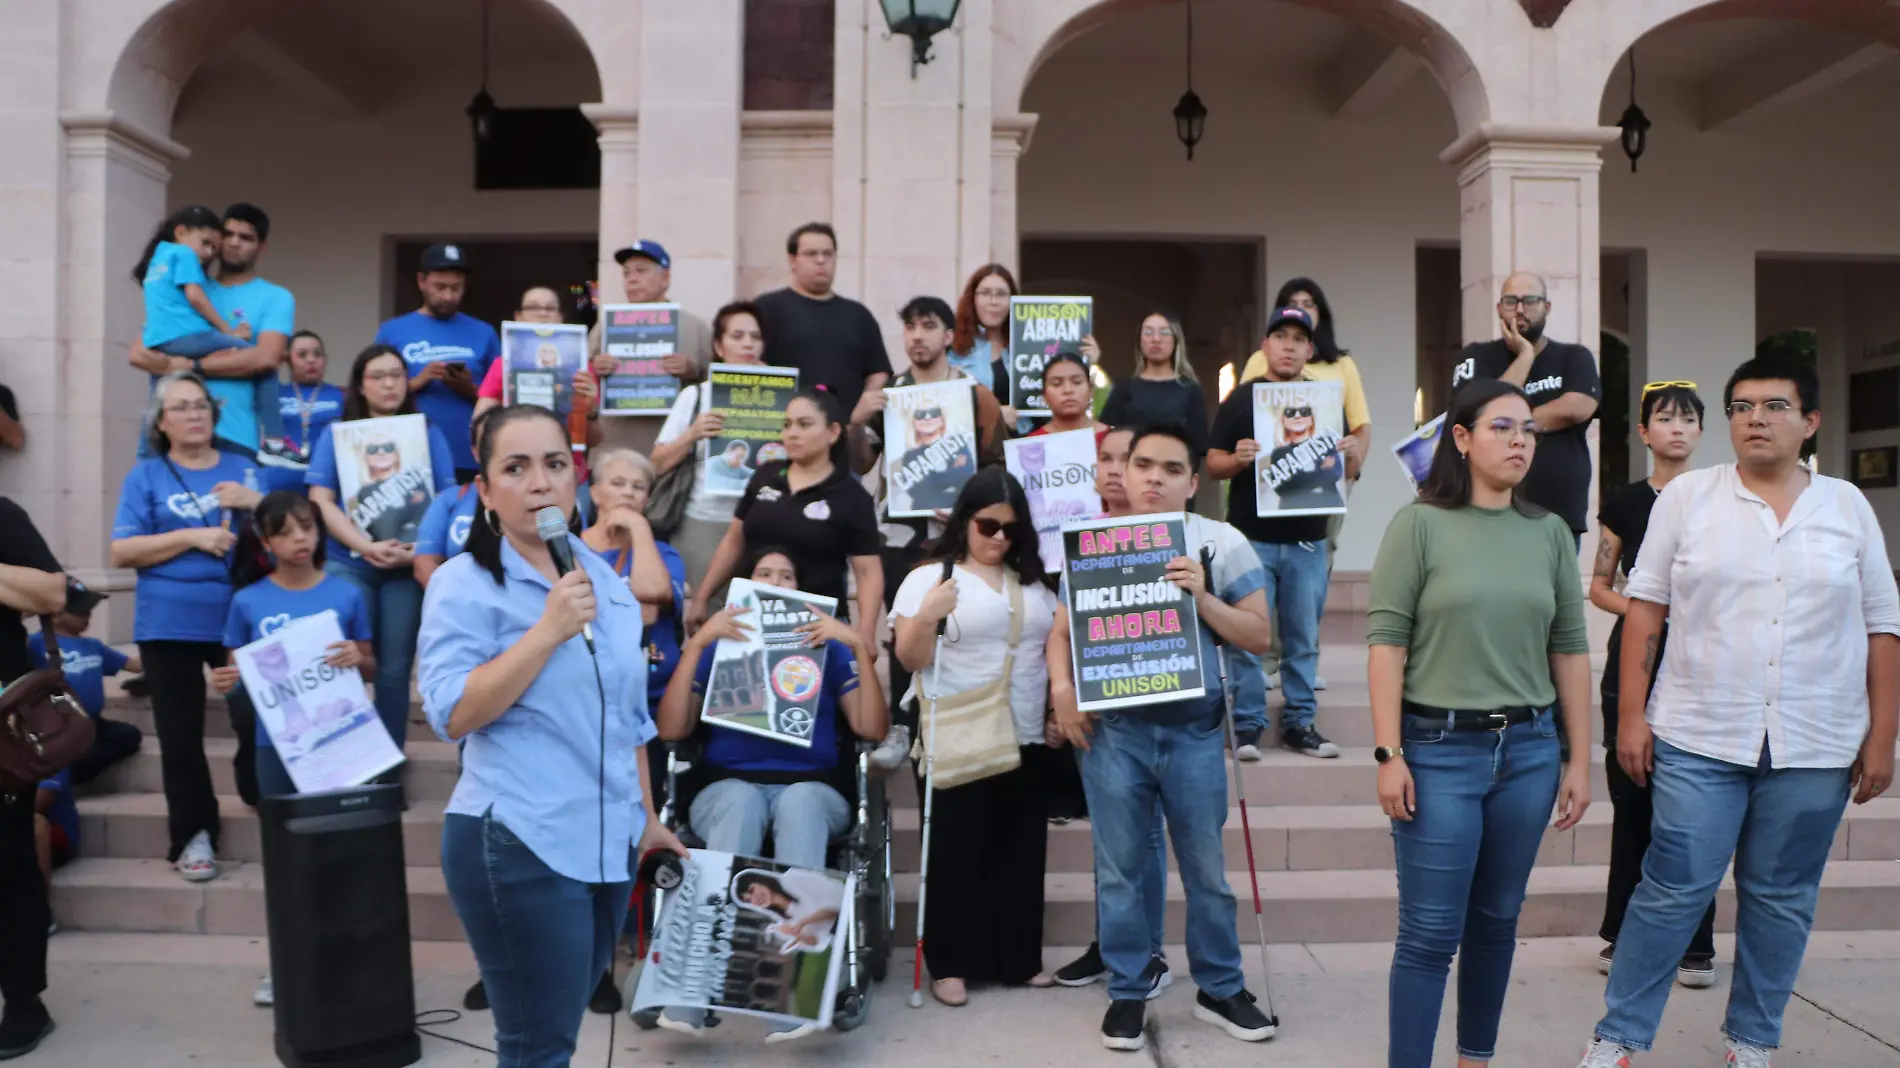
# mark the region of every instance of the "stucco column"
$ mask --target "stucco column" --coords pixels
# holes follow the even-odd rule
[[[1018,113],[995,116],[991,128],[990,223],[989,250],[991,259],[1005,264],[1020,276],[1020,246],[1018,196],[1019,160],[1028,150],[1038,118],[1035,114]]]
[[[622,300],[619,270],[612,258],[612,252],[637,236],[640,141],[638,110],[632,107],[594,103],[581,105],[581,109],[597,129],[601,156],[601,177],[599,191],[599,297],[604,303]]]
[[[607,254],[637,236],[662,242],[672,258],[672,298],[704,317],[734,296],[737,283],[737,208],[744,25],[743,0],[645,0],[641,14],[640,81],[636,200],[638,232],[603,233],[604,279],[619,278]],[[607,224],[605,177],[603,173],[603,224]]]

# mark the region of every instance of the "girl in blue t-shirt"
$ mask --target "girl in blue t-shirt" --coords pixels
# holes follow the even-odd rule
[[[425,590],[436,569],[465,550],[476,514],[480,508],[480,495],[474,483],[460,485],[454,493],[440,493],[432,501],[418,528],[414,549],[414,576]],[[502,409],[492,406],[476,415],[470,425],[471,451],[478,455],[483,434],[492,417]]]
[[[247,348],[253,346],[250,324],[227,325],[204,290],[210,280],[206,270],[218,255],[223,229],[221,217],[205,206],[184,207],[161,223],[133,269],[133,277],[143,288],[145,317],[141,340],[146,348],[177,357],[201,357],[232,348]]]

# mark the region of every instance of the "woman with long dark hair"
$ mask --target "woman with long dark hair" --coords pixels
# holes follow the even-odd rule
[[[981,468],[961,490],[932,556],[904,579],[891,610],[897,658],[914,674],[908,698],[927,710],[930,701],[1001,685],[1005,690],[1023,763],[1002,773],[935,791],[924,944],[934,997],[949,1006],[966,1004],[968,982],[1050,985],[1041,972],[1043,881],[1046,852],[1046,802],[1037,768],[1045,758],[1048,673],[1045,651],[1057,610],[1022,486],[1002,467]],[[919,721],[926,746],[932,741],[928,712]],[[940,650],[937,641],[938,621],[947,621]]]
[[[1111,426],[1184,426],[1190,435],[1192,452],[1197,458],[1206,454],[1209,426],[1204,393],[1190,361],[1184,329],[1176,316],[1156,311],[1141,321],[1135,374],[1116,381],[1101,414],[1101,421]]]
[[[462,773],[443,819],[442,864],[447,888],[476,956],[494,1014],[500,1068],[543,1068],[570,1062],[585,1006],[607,968],[628,910],[632,849],[686,851],[655,816],[644,748],[655,732],[645,706],[646,662],[639,605],[624,580],[577,536],[567,538],[576,568],[562,576],[537,528],[537,514],[547,506],[573,517],[577,485],[567,429],[555,413],[530,405],[499,409],[483,435],[476,479],[482,503],[466,552],[445,562],[427,592],[419,644],[419,685],[427,718],[440,737],[464,743]]]
[[[335,431],[342,423],[416,413],[406,365],[397,349],[376,343],[360,351],[350,369],[342,419],[323,430],[311,454],[306,478],[310,496],[327,528],[325,572],[355,584],[363,594],[375,638],[375,702],[381,719],[399,748],[406,738],[411,682],[423,592],[414,574],[415,541],[432,496],[456,489],[453,455],[440,429],[430,424],[428,434],[432,486],[410,490],[404,513],[412,511],[415,520],[390,524],[374,521],[368,531],[353,518],[354,502],[343,501],[338,466],[357,459],[337,456]],[[393,439],[380,447],[395,450]]]
[[[1458,1047],[1460,1068],[1477,1068],[1492,1059],[1515,947],[1517,919],[1553,802],[1559,831],[1576,825],[1589,803],[1588,644],[1572,536],[1563,520],[1520,498],[1517,491],[1535,453],[1537,430],[1521,389],[1497,379],[1467,383],[1452,399],[1431,471],[1415,502],[1401,509],[1388,528],[1371,577],[1368,617],[1369,673],[1379,805],[1392,821],[1399,885],[1399,931],[1390,975],[1388,1064],[1393,1068],[1429,1068],[1450,962],[1459,959]],[[1568,763],[1560,767],[1557,703],[1570,738]]]

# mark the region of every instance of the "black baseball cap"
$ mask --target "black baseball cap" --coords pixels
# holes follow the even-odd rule
[[[107,598],[107,594],[93,590],[77,579],[68,576],[66,586],[66,600],[62,611],[79,616],[89,616],[98,603]]]
[[[435,243],[425,249],[420,260],[419,269],[423,272],[450,270],[467,273],[469,267],[464,251],[460,245],[453,243]]]
[[[1290,324],[1299,326],[1310,341],[1314,328],[1313,319],[1306,310],[1294,305],[1287,305],[1275,309],[1268,321],[1265,332],[1269,335],[1280,326]]]

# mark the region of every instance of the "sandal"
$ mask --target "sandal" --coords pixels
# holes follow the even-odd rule
[[[176,870],[187,882],[205,882],[215,879],[219,873],[214,851],[207,833],[200,830],[185,846],[175,863]]]
[[[968,1003],[968,994],[963,980],[958,978],[933,979],[931,986],[932,998],[949,1007],[962,1007]]]

